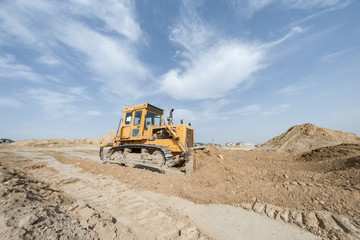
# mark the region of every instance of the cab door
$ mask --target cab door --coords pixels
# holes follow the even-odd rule
[[[121,139],[129,139],[131,135],[131,131],[132,127],[131,128],[133,116],[133,112],[128,112],[124,114],[124,120],[121,127],[121,133],[120,135]]]
[[[138,140],[143,138],[143,119],[144,111],[142,110],[136,110],[138,111],[134,111],[133,116],[133,122],[131,128],[131,134],[130,138],[133,140]]]

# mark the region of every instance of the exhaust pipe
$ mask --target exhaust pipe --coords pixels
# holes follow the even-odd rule
[[[172,125],[173,123],[173,113],[174,109],[171,109],[169,113],[169,117],[167,119],[169,125]]]

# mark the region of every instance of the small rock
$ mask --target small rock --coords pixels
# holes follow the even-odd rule
[[[267,204],[265,209],[265,213],[268,217],[273,218],[275,218],[276,214],[279,210],[277,207],[269,204]]]
[[[280,217],[284,222],[288,223],[289,221],[289,211],[290,210],[286,209],[280,214]]]
[[[305,222],[306,226],[310,229],[313,228],[317,228],[318,226],[318,221],[314,212],[310,212],[306,214],[305,215]]]
[[[194,237],[199,234],[199,233],[198,229],[194,226],[190,226],[188,227],[180,230],[180,236],[185,236],[189,239]]]
[[[347,218],[343,216],[336,216],[334,215],[332,216],[336,223],[346,232],[352,234],[355,232],[358,232],[357,228],[352,224],[351,223],[348,218]]]
[[[285,174],[284,175],[284,176],[287,180],[289,177]]]
[[[265,207],[265,205],[260,203],[255,203],[253,207],[253,210],[257,213],[262,213]]]
[[[78,215],[79,215],[81,219],[86,219],[84,220],[90,219],[93,214],[94,214],[94,210],[88,207],[84,208],[83,208],[79,210],[78,211]]]
[[[87,206],[87,203],[86,202],[82,200],[78,200],[76,203],[76,204],[79,208],[83,208]]]
[[[290,214],[289,214],[291,218],[291,221],[295,224],[301,227],[303,226],[302,213],[301,213],[294,211],[290,211]]]
[[[81,219],[80,224],[83,228],[88,228],[89,226],[89,225],[86,220],[82,220]]]
[[[178,221],[175,225],[176,228],[180,230],[181,229],[186,225],[181,221]]]
[[[26,225],[33,224],[38,218],[33,214],[29,214],[31,215],[28,215],[21,219],[18,224],[18,227],[22,227]]]

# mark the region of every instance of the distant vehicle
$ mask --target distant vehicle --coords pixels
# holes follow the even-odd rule
[[[14,142],[14,141],[10,139],[6,139],[2,138],[0,140],[0,144],[9,144],[13,142]]]

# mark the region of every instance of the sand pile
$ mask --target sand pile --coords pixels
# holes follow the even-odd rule
[[[25,140],[17,141],[11,144],[11,146],[17,146],[36,147],[66,147],[75,145],[86,144],[92,144],[92,140],[90,139],[44,139],[40,140],[36,139],[29,139]]]
[[[12,146],[17,146],[36,147],[47,147],[51,148],[62,147],[68,147],[77,145],[88,144],[92,144],[99,145],[101,141],[112,142],[113,137],[116,135],[116,130],[111,130],[113,131],[107,132],[104,136],[104,137],[91,138],[77,139],[44,139],[40,140],[36,139],[30,139],[17,141],[10,144]]]
[[[262,150],[266,150],[284,152],[304,152],[313,150],[318,148],[325,147],[347,143],[360,143],[360,138],[354,134],[341,131],[335,130],[319,127],[310,123],[305,124],[293,126],[284,133],[268,141],[262,145],[257,149]]]

